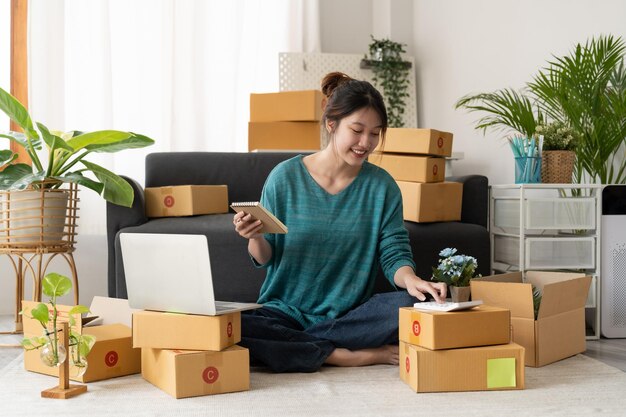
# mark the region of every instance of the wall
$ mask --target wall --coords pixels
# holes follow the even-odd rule
[[[487,92],[506,87],[520,88],[550,59],[552,54],[562,55],[568,53],[576,42],[583,43],[593,35],[610,34],[626,39],[626,2],[619,0],[604,0],[600,2],[591,0],[553,0],[549,1],[529,0],[522,2],[511,0],[474,0],[470,2],[452,1],[416,0],[414,4],[414,53],[417,62],[418,118],[422,127],[437,127],[455,133],[454,149],[465,153],[465,159],[454,164],[455,175],[467,173],[481,173],[487,175],[492,183],[511,183],[514,179],[512,154],[502,134],[489,133],[485,136],[472,128],[478,115],[454,109],[454,102],[467,93]]]

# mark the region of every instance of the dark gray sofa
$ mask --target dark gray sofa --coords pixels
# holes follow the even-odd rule
[[[247,253],[247,241],[235,233],[232,223],[233,213],[173,218],[156,218],[150,219],[145,216],[145,201],[143,187],[134,180],[127,178],[135,190],[135,200],[131,209],[107,203],[108,285],[108,292],[110,297],[127,298],[126,286],[118,234],[122,232],[204,234],[208,239],[216,298],[228,301],[255,302],[258,294],[266,271],[254,267]],[[146,158],[145,187],[194,184],[224,184],[228,186],[229,201],[255,201],[259,199],[265,179],[276,164],[297,154],[280,152],[272,153],[173,152],[149,154]],[[489,275],[490,243],[487,228],[488,196],[488,185],[486,176],[472,175],[447,179],[464,183],[461,222],[423,223],[405,222],[409,234],[418,275],[425,279],[430,277],[432,267],[437,264],[439,251],[446,247],[456,247],[461,253],[477,257],[480,274]],[[376,288],[377,292],[390,291],[392,287],[379,273]]]

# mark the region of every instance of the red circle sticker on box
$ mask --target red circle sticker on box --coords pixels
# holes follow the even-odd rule
[[[217,368],[210,366],[211,367],[207,367],[203,372],[202,375],[203,380],[208,384],[210,384],[214,383],[218,380],[219,376],[219,372]]]
[[[227,327],[227,335],[229,338],[232,337],[233,331],[233,327],[231,322],[228,322]]]
[[[438,172],[438,165],[434,164],[436,165],[433,165],[432,173],[436,176]]]
[[[440,148],[442,148],[444,143],[444,141],[442,137],[439,137],[437,142],[437,146]]]
[[[118,353],[115,351],[109,351],[105,356],[105,364],[109,367],[113,367],[118,363],[119,357]]]
[[[163,203],[166,207],[170,208],[175,205],[175,200],[173,196],[172,195],[168,195],[164,197]]]
[[[410,372],[410,360],[408,356],[407,355],[405,362],[405,366],[407,374],[408,373]]]
[[[420,321],[415,320],[413,323],[412,328],[412,330],[415,336],[419,336],[419,335],[421,331],[421,326],[419,322]]]

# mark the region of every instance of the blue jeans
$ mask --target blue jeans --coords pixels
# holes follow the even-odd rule
[[[253,365],[264,365],[276,372],[315,372],[320,368],[335,348],[346,348],[352,350],[357,350],[398,343],[398,308],[412,305],[417,300],[404,290],[400,291],[377,294],[367,301],[344,315],[335,319],[329,319],[304,329],[300,323],[278,310],[266,307],[242,313],[242,339],[240,345],[249,349]]]

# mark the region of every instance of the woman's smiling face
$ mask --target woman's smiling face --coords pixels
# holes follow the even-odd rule
[[[333,139],[335,149],[340,157],[347,165],[354,166],[360,166],[367,157],[378,145],[382,128],[381,123],[381,118],[375,110],[369,107],[366,107],[355,111],[339,121],[338,126],[333,126],[333,122],[327,122],[327,128]]]

